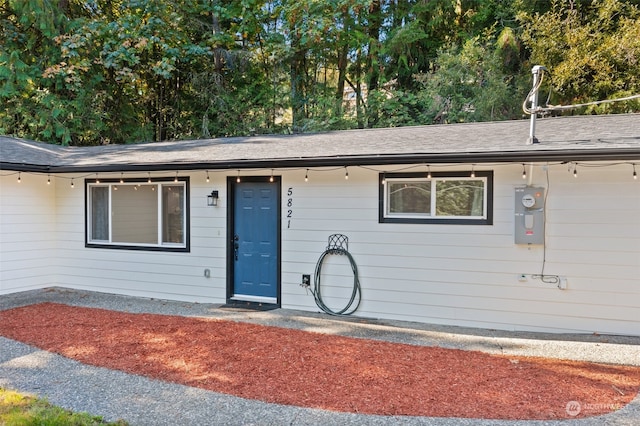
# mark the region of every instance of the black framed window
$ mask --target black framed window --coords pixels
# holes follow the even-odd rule
[[[386,223],[480,224],[485,225],[492,225],[493,185],[493,171],[479,171],[473,172],[397,173],[380,173],[379,210],[379,222]]]
[[[86,245],[90,247],[177,251],[189,251],[189,245],[189,181],[187,177],[176,179],[158,179],[151,182],[140,180],[122,182],[118,180],[86,180]]]

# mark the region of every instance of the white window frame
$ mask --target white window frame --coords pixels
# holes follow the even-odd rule
[[[137,179],[124,181],[108,179],[98,181],[89,179],[85,180],[85,245],[88,247],[130,249],[157,251],[179,251],[184,252],[190,250],[189,220],[190,215],[189,206],[189,177],[182,177],[177,180],[165,178],[152,180],[151,184],[147,180]],[[118,242],[113,242],[113,213],[112,194],[115,188],[124,186],[138,186],[142,188],[154,187],[157,201],[157,244],[142,243]],[[163,190],[164,186],[182,186],[184,191],[182,210],[183,214],[182,227],[183,243],[177,243],[163,242]],[[92,189],[98,187],[108,187],[108,240],[92,239]]]
[[[474,172],[474,177],[470,176],[472,172],[433,172],[429,178],[426,173],[380,173],[380,200],[379,223],[420,223],[443,224],[477,224],[492,225],[493,181],[493,171],[480,171]],[[464,182],[465,181],[483,182],[482,215],[477,216],[437,215],[437,183],[452,180]],[[397,183],[426,182],[430,183],[430,213],[390,212],[390,183]]]

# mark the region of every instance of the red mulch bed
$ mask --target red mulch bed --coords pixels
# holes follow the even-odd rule
[[[574,418],[566,412],[569,401],[579,401],[583,407],[577,417],[598,415],[620,408],[632,400],[640,387],[640,368],[540,358],[491,355],[486,353],[409,345],[345,337],[221,320],[149,314],[135,314],[49,303],[43,303],[0,312],[0,335],[88,364],[223,393],[274,403],[366,414],[504,419],[551,419]]]

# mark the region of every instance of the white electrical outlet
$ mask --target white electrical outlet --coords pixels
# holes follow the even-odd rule
[[[568,285],[567,278],[568,277],[562,276],[559,277],[558,288],[562,290],[563,290],[567,289]]]

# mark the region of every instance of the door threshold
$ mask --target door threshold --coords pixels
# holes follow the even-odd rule
[[[244,295],[236,294],[229,299],[230,303],[237,302],[251,302],[269,304],[277,304],[277,298],[275,297],[254,296],[250,295]]]
[[[244,312],[255,311],[268,311],[272,310],[279,309],[279,306],[275,304],[270,304],[254,302],[244,301],[236,301],[230,300],[228,303],[219,307],[221,309],[230,309],[236,311]]]

